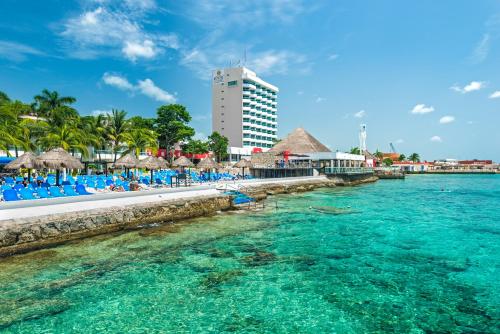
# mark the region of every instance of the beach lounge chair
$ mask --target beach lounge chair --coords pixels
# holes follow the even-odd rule
[[[51,187],[50,186],[50,184],[46,182],[42,182],[44,183],[41,183],[40,187],[47,188]]]
[[[64,194],[68,196],[79,196],[79,195],[71,185],[64,185],[63,188]]]
[[[22,183],[18,183],[14,185],[13,189],[17,191],[21,190],[19,189],[23,189],[25,188],[23,184]]]
[[[113,180],[109,179],[107,179],[105,183],[107,187],[108,186],[109,186],[113,184],[114,183]]]
[[[79,184],[77,185],[76,186],[76,192],[80,195],[91,195],[91,193],[87,191],[84,185],[83,184]]]
[[[39,189],[38,187],[37,193],[40,198],[49,198],[51,197],[47,189],[49,188],[41,187]]]
[[[53,197],[63,197],[66,196],[62,193],[60,188],[56,186],[52,186],[49,188],[50,194]]]
[[[5,184],[1,186],[1,188],[2,192],[6,190],[11,190],[12,188],[12,186],[8,184]]]
[[[24,189],[20,189],[19,192],[20,197],[24,200],[32,200],[36,199],[32,190],[27,188],[22,188]]]
[[[5,183],[10,184],[14,184],[15,182],[13,178],[11,177],[5,177]]]
[[[97,178],[96,188],[100,190],[104,190],[106,188],[106,184],[105,184],[104,180],[103,180],[99,178],[98,180]]]
[[[13,189],[3,190],[3,197],[4,201],[15,201],[19,200],[19,198],[16,190]]]

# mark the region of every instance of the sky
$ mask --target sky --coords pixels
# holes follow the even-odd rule
[[[211,70],[247,59],[245,65],[265,80],[279,87],[278,104],[278,136],[283,137],[296,127],[302,126],[333,150],[347,150],[358,145],[359,124],[367,124],[367,149],[389,152],[391,142],[398,152],[406,154],[417,152],[423,159],[430,160],[447,158],[500,160],[500,0],[432,0],[408,1],[392,0],[366,1],[350,0],[278,0],[230,1],[191,0],[179,1],[153,0],[56,0],[32,1],[1,0],[0,6],[0,89],[12,98],[28,102],[44,88],[77,98],[76,107],[82,115],[108,112],[113,108],[125,110],[132,116],[154,117],[157,108],[162,104],[177,103],[185,105],[193,117],[192,124],[201,139],[211,133]]]

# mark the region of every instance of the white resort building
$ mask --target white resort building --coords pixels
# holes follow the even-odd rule
[[[277,98],[278,88],[266,82],[257,76],[256,73],[244,67],[229,68],[213,70],[212,87],[212,129],[227,137],[229,141],[231,160],[236,160],[243,156],[249,156],[252,151],[266,151],[272,148],[277,137]]]

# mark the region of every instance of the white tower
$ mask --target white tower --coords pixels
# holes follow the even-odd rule
[[[366,130],[366,124],[362,124],[360,125],[359,140],[359,144],[360,154],[363,155],[364,155],[366,150],[367,150],[366,145],[366,139],[367,135]]]

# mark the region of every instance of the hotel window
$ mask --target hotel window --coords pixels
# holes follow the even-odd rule
[[[243,145],[249,146],[250,144],[250,142],[249,141],[245,141],[244,140]]]
[[[237,84],[237,80],[233,80],[235,81],[229,81],[227,84],[228,87],[232,86],[236,86]]]

